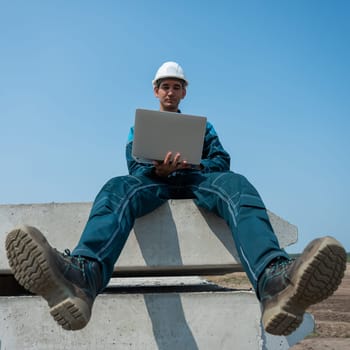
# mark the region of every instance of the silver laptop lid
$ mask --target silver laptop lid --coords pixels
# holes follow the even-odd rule
[[[157,111],[141,109],[137,109],[135,114],[134,135],[132,154],[135,160],[148,163],[155,160],[160,161],[164,160],[167,152],[171,151],[174,157],[178,151],[181,155],[180,161],[185,160],[190,164],[200,164],[206,127],[207,117],[190,115],[178,113]]]

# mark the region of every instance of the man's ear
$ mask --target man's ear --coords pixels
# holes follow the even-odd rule
[[[154,90],[154,94],[158,99],[158,95],[159,87],[155,86],[153,90]]]
[[[182,100],[186,95],[187,91],[185,87],[183,87],[182,96]]]

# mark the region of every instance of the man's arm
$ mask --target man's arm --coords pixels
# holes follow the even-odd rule
[[[208,121],[206,130],[203,148],[202,159],[201,163],[197,170],[207,173],[210,172],[217,172],[228,171],[230,168],[230,156],[224,149],[219,140],[219,138],[213,126]],[[189,168],[191,168],[191,165],[180,164],[176,162],[172,165],[168,165],[166,161],[168,155],[166,155],[164,162],[158,165],[141,163],[137,162],[132,156],[133,127],[129,135],[129,139],[126,148],[126,157],[129,174],[137,176],[143,175],[146,176],[160,176],[165,177],[172,172],[178,170]],[[172,169],[163,169],[166,171],[158,174],[155,173],[156,168],[165,166]],[[179,166],[174,167],[175,164],[179,164]]]
[[[191,167],[185,161],[179,162],[180,155],[178,152],[175,156],[173,161],[171,161],[172,152],[168,152],[165,157],[164,161],[160,162],[155,161],[151,164],[139,163],[133,159],[132,155],[132,142],[127,144],[126,151],[126,156],[129,174],[138,176],[140,175],[151,176],[166,177],[175,171]]]
[[[202,167],[201,171],[206,173],[211,172],[219,172],[226,171],[230,170],[230,155],[225,151],[213,126],[208,122],[207,125],[204,143],[201,165]]]
[[[140,176],[144,175],[145,176],[150,176],[154,174],[154,165],[152,164],[140,163],[135,160],[132,156],[132,141],[130,141],[126,146],[126,157],[128,170],[130,175]]]
[[[129,132],[128,139],[126,147],[126,158],[128,170],[130,175],[140,176],[144,175],[145,176],[150,176],[154,174],[154,167],[152,164],[140,163],[135,160],[132,156],[132,149],[134,134],[134,129],[135,128],[131,127]]]

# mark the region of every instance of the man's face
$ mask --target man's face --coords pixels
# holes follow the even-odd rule
[[[182,82],[176,79],[165,79],[160,83],[159,87],[154,87],[154,92],[155,96],[159,99],[160,105],[160,110],[163,111],[177,112],[181,100],[185,97],[186,93],[186,89],[183,85]]]

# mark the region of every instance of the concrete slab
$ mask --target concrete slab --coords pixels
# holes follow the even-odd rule
[[[262,349],[260,318],[260,310],[253,293],[244,292],[230,293],[214,292],[216,293],[166,293],[162,294],[100,295],[97,299],[94,307],[92,319],[86,328],[80,331],[72,332],[62,330],[51,318],[48,312],[48,307],[44,300],[38,297],[0,297],[0,330],[1,350],[56,350],[60,349],[89,350],[130,349],[165,350],[174,350],[185,349],[189,350],[208,349],[230,350],[236,348],[242,350],[253,350]]]
[[[167,267],[191,267],[195,266],[210,267],[227,265],[232,267],[240,264],[231,234],[225,222],[214,214],[197,207],[192,200],[171,200],[153,212],[137,220],[124,249],[116,265],[118,270],[160,266]],[[26,224],[38,227],[47,237],[50,243],[59,250],[70,249],[74,248],[78,241],[87,219],[92,203],[49,203],[47,204],[10,205],[0,205],[0,273],[10,273],[9,267],[4,248],[5,235],[15,227],[22,224]],[[297,241],[297,228],[269,211],[269,216],[281,246],[285,247]]]

